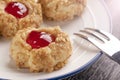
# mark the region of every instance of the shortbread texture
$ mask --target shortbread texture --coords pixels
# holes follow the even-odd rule
[[[2,35],[3,36],[7,38],[11,38],[16,34],[18,30],[20,30],[24,28],[31,27],[39,27],[42,22],[42,14],[41,5],[38,3],[36,3],[32,0],[33,1],[29,0],[0,0],[0,32]],[[22,18],[17,18],[14,16],[10,14],[5,11],[5,7],[11,2],[19,2],[23,4],[27,7],[29,12],[28,11],[28,15]]]
[[[80,16],[83,12],[86,5],[86,0],[38,0],[42,5],[43,15],[46,17],[48,18],[46,19],[58,21],[69,20],[73,19],[75,16]]]
[[[37,29],[33,28],[29,28],[18,31],[18,32],[14,38],[13,39],[11,45],[11,54],[10,54],[12,58],[15,62],[17,66],[17,67],[22,68],[26,68],[30,70],[30,72],[51,72],[57,70],[58,70],[63,67],[64,67],[68,60],[71,55],[72,51],[72,46],[68,35],[64,32],[63,33],[59,27],[42,27]],[[32,31],[34,31],[43,32],[43,31],[51,34],[55,36],[56,37],[55,41],[49,44],[48,46],[37,49],[33,49],[30,45],[26,43],[26,41],[28,34]]]

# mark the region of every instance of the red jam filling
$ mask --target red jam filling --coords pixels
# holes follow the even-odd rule
[[[50,43],[55,41],[55,37],[52,35],[45,32],[41,32],[33,31],[30,33],[29,34],[26,40],[26,42],[30,45],[32,45],[30,46],[34,49],[38,49],[39,48],[48,46]]]
[[[23,4],[19,2],[11,2],[6,6],[5,10],[6,12],[16,17],[17,18],[22,18],[28,15],[28,8]]]

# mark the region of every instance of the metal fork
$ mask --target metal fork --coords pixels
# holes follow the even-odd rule
[[[80,32],[78,33],[74,33],[74,35],[76,35],[80,37],[85,39],[86,40],[90,42],[102,51],[110,55],[111,57],[114,53],[118,53],[116,52],[120,51],[120,41],[115,37],[111,34],[102,30],[95,29],[91,28],[85,28],[84,30],[80,30]],[[93,36],[93,37],[87,36],[89,35]],[[93,38],[94,36],[96,38]],[[85,35],[86,34],[88,35]]]

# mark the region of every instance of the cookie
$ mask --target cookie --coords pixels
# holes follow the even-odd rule
[[[60,21],[66,20],[70,20],[74,18],[74,16],[80,16],[82,13],[86,5],[86,0],[37,0],[42,4],[43,14],[46,18],[47,16],[47,19],[51,20]]]
[[[61,69],[63,67],[64,67],[68,60],[71,55],[72,49],[71,43],[68,35],[64,32],[63,33],[59,27],[42,27],[37,29],[35,28],[29,28],[21,30],[18,31],[18,32],[13,39],[11,45],[11,54],[10,54],[12,58],[15,62],[17,66],[17,67],[22,68],[26,68],[30,70],[32,72],[50,72]]]
[[[0,0],[0,32],[2,35],[3,36],[7,38],[11,38],[16,34],[18,30],[20,30],[24,28],[31,27],[39,27],[42,22],[42,16],[41,5],[38,3],[36,3],[32,0],[33,1],[29,0]]]

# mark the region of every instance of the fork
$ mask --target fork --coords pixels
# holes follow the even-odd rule
[[[99,49],[104,52],[110,55],[111,56],[116,53],[120,51],[120,43],[119,39],[118,39],[110,33],[106,32],[105,31],[92,28],[85,28],[84,30],[80,30],[80,32],[76,33],[73,34],[84,39],[88,41],[98,48]],[[93,37],[88,36],[90,35]],[[93,38],[94,37],[96,38]]]

